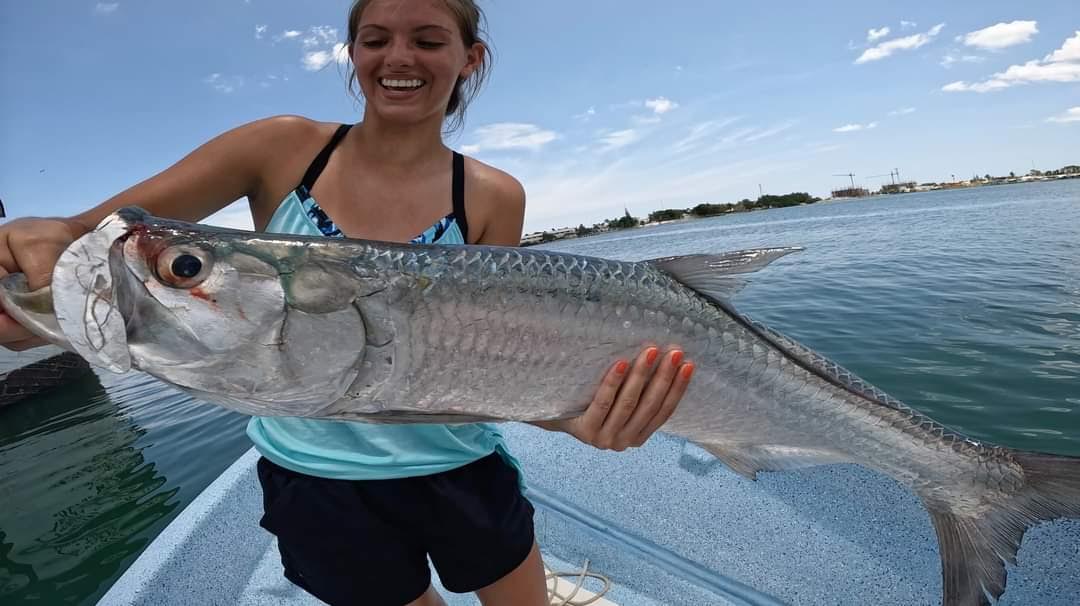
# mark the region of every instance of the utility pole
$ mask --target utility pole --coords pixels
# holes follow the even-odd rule
[[[763,197],[763,189],[761,184],[759,182],[759,198],[762,197]]]

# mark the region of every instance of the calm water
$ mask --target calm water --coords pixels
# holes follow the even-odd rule
[[[1080,180],[919,194],[765,211],[647,228],[549,245],[554,249],[633,260],[661,256],[764,246],[800,245],[807,249],[759,273],[735,301],[738,308],[824,353],[900,399],[970,436],[1015,447],[1080,456],[1080,201]],[[0,604],[92,604],[168,522],[249,445],[243,434],[244,417],[193,401],[143,375],[116,376],[103,372],[51,394],[0,411]]]

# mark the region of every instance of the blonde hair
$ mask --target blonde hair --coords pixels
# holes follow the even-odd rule
[[[442,0],[447,8],[456,18],[464,46],[469,49],[476,43],[481,43],[484,47],[480,63],[468,78],[458,78],[450,97],[445,113],[448,119],[447,129],[450,133],[462,126],[466,109],[469,103],[475,98],[487,77],[489,66],[490,45],[485,39],[483,25],[486,21],[484,14],[474,0]],[[361,16],[372,0],[355,0],[350,10],[348,20],[348,47],[351,51],[356,40]],[[350,66],[348,78],[348,86],[350,91],[359,98],[361,93],[357,84],[355,66]]]

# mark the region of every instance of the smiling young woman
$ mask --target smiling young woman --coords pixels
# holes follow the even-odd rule
[[[171,167],[73,218],[20,219],[0,227],[0,273],[23,271],[31,289],[46,285],[61,250],[117,208],[135,204],[158,216],[197,221],[246,196],[257,229],[271,232],[450,245],[477,244],[514,246],[519,243],[525,208],[524,187],[511,175],[446,147],[443,128],[459,125],[486,72],[489,56],[481,32],[482,13],[472,0],[358,0],[349,12],[348,47],[354,68],[350,77],[364,99],[363,119],[355,124],[325,123],[297,116],[276,116],[241,126],[207,142]],[[386,425],[281,417],[251,417],[247,433],[262,456],[258,469],[264,500],[263,527],[276,535],[286,577],[328,604],[437,605],[443,601],[431,587],[428,557],[451,592],[476,592],[483,604],[543,605],[548,603],[540,554],[533,533],[531,505],[521,492],[521,469],[493,425]],[[641,445],[669,418],[686,389],[693,367],[676,347],[663,354],[655,344],[646,343],[636,360],[615,360],[599,382],[593,403],[580,418],[536,424],[548,430],[565,432],[599,448],[619,450]],[[0,311],[0,345],[21,350],[41,343]]]

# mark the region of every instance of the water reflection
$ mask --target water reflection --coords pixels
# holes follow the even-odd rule
[[[145,432],[111,400],[96,375],[91,374],[63,388],[0,410],[0,488],[5,504],[0,514],[0,604],[79,604],[98,591],[103,580],[119,574],[126,559],[137,553],[151,538],[143,532],[170,514],[181,504],[175,497],[179,488],[163,489],[167,480],[153,464],[147,462],[136,442]]]

